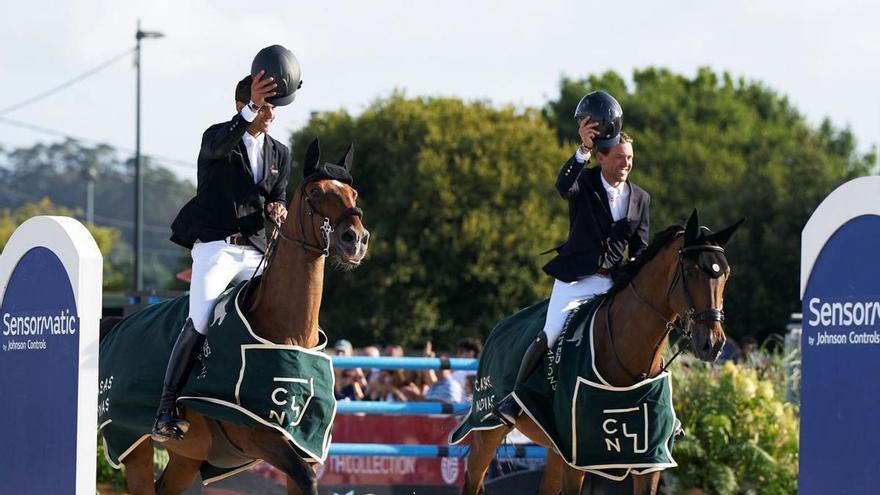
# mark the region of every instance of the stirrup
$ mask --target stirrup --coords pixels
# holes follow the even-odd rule
[[[518,403],[514,400],[511,393],[502,399],[493,409],[492,414],[505,425],[509,427],[514,427],[517,418],[522,412],[522,410]]]
[[[182,440],[190,428],[190,423],[185,419],[180,417],[176,414],[176,410],[172,410],[169,418],[163,419],[161,415],[156,418],[150,435],[151,439],[159,443],[163,443],[169,440]]]

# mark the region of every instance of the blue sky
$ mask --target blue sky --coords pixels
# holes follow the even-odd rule
[[[345,108],[356,114],[372,101],[400,88],[410,95],[444,95],[521,106],[540,106],[556,95],[562,75],[576,77],[612,69],[629,77],[635,67],[660,66],[691,77],[701,65],[760,81],[787,97],[815,124],[827,116],[838,126],[851,126],[864,152],[880,140],[880,3],[863,0],[840,2],[742,0],[725,2],[687,1],[570,2],[464,1],[382,1],[298,2],[194,1],[104,2],[84,0],[31,4],[4,0],[5,25],[0,35],[0,110],[52,87],[133,46],[137,18],[146,30],[163,31],[165,39],[144,41],[143,151],[173,158],[172,170],[192,179],[200,136],[207,125],[230,118],[233,110],[232,94],[235,82],[248,72],[253,55],[262,47],[279,42],[295,52],[303,67],[304,87],[293,105],[282,108],[271,133],[280,137],[305,123],[311,111]],[[89,79],[3,117],[126,148],[134,148],[134,69],[128,57]],[[0,145],[8,148],[52,141],[57,137],[0,122]]]

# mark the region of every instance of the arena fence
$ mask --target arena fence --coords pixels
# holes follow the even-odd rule
[[[332,356],[334,368],[345,369],[359,368],[372,369],[436,370],[446,369],[476,371],[478,364],[478,359],[446,358],[400,357]],[[337,414],[433,415],[464,415],[470,410],[470,403],[406,402],[340,401],[337,405]],[[465,457],[468,452],[468,446],[435,445],[363,444],[349,443],[331,443],[330,456],[394,456],[417,457]],[[546,458],[546,449],[538,446],[502,445],[495,454],[503,458]]]

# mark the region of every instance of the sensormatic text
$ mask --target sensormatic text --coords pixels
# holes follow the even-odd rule
[[[70,310],[66,309],[55,315],[42,315],[36,316],[32,315],[18,316],[14,316],[9,313],[4,313],[2,318],[4,326],[2,336],[29,336],[52,335],[72,335],[76,333],[78,329],[78,318],[70,314]]]

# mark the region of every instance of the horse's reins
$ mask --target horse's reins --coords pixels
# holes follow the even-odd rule
[[[340,214],[335,223],[331,221],[330,217],[320,212],[314,205],[309,197],[305,192],[305,186],[309,182],[304,182],[299,188],[300,197],[299,220],[301,239],[292,238],[285,234],[280,223],[276,218],[272,218],[273,228],[268,245],[248,284],[250,286],[263,263],[268,267],[275,252],[279,239],[285,240],[301,247],[307,251],[315,253],[324,257],[329,256],[329,251],[331,244],[331,235],[343,221],[352,216],[363,217],[363,210],[357,207],[349,207]],[[323,219],[321,227],[316,230],[314,222],[311,222],[313,235],[316,239],[323,239],[324,246],[308,243],[302,215],[304,205],[308,206],[307,214],[310,219],[316,215]],[[250,308],[253,309],[258,300],[259,294],[258,292]]]
[[[680,280],[688,309],[684,315],[676,313],[670,321],[663,314],[640,295],[634,284],[634,279],[628,284],[630,289],[639,301],[653,311],[665,324],[665,331],[655,346],[652,355],[653,357],[674,328],[682,334],[684,340],[691,341],[693,336],[692,328],[695,321],[724,321],[724,310],[713,308],[697,313],[684,274],[684,255],[689,252],[710,251],[724,253],[724,247],[705,244],[703,245],[684,247],[678,251],[679,268],[667,291],[667,300]],[[629,371],[621,361],[615,347],[611,327],[611,320],[610,307],[613,301],[613,297],[611,302],[605,305],[606,321],[606,328],[612,353],[619,367],[625,371],[633,380],[640,381],[648,378],[648,372],[644,372],[637,375]],[[666,371],[675,359],[683,352],[684,348],[680,346],[678,350],[669,361],[661,366],[661,372]],[[647,368],[649,372],[654,358]]]

